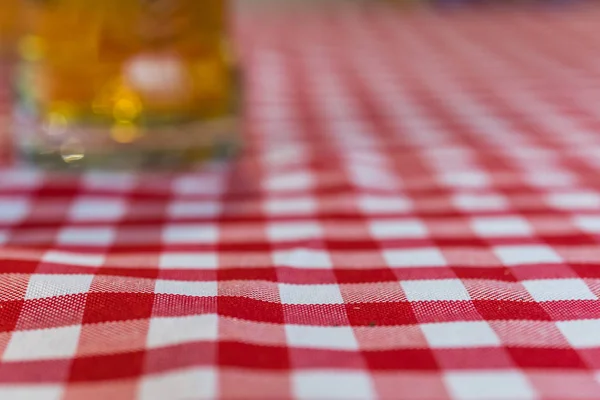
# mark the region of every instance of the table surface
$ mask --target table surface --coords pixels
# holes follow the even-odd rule
[[[197,172],[168,175],[93,172],[76,177],[5,168],[0,171],[0,399],[8,399],[420,399],[599,399],[600,395],[600,32],[599,9],[513,11],[509,9],[401,14],[384,7],[350,6],[243,17],[236,29],[247,74],[246,155],[236,164],[210,166]]]

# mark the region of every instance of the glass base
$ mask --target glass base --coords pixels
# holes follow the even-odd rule
[[[113,127],[99,126],[82,126],[64,127],[60,129],[28,123],[17,118],[12,130],[18,159],[26,164],[33,165],[47,169],[78,170],[90,168],[114,170],[133,169],[156,170],[166,170],[188,169],[208,161],[231,159],[242,149],[237,118],[232,116],[208,121],[199,121],[154,127],[145,127],[129,125]]]

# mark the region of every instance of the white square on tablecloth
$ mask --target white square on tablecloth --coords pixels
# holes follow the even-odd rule
[[[217,225],[211,224],[168,224],[164,226],[162,233],[162,238],[165,244],[206,243],[213,243],[217,242],[219,233]]]
[[[523,264],[527,264],[558,263],[563,262],[561,258],[550,246],[544,245],[507,245],[503,246],[495,246],[493,250],[495,254],[501,261],[504,265],[513,266]]]
[[[285,215],[292,214],[290,215],[300,214],[302,215],[311,214],[315,212],[317,208],[317,204],[314,198],[310,197],[297,197],[293,198],[270,198],[265,203],[265,210],[268,215]]]
[[[338,284],[317,284],[313,285],[309,284],[290,284],[280,283],[279,287],[281,302],[284,304],[343,304],[344,302]]]
[[[339,370],[312,370],[308,371],[296,372],[292,375],[293,390],[294,398],[301,400],[319,399],[338,400],[361,400],[372,399],[376,397],[373,383],[368,373]]]
[[[442,253],[436,248],[431,247],[429,248],[399,249],[383,251],[383,256],[388,266],[393,267],[439,267],[448,265]]]
[[[214,217],[220,214],[222,209],[220,201],[183,200],[177,200],[170,202],[167,208],[167,214],[172,217],[177,218],[191,218]]]
[[[575,278],[571,279],[551,279],[527,280],[521,282],[536,301],[580,300],[596,300],[597,298],[583,280]]]
[[[350,177],[352,183],[363,188],[371,188],[387,190],[397,190],[402,186],[402,182],[399,176],[395,176],[385,165],[369,165],[351,160],[347,160],[349,179]]]
[[[533,236],[533,230],[529,223],[524,219],[519,217],[510,216],[508,217],[478,217],[471,219],[471,225],[473,230],[479,235],[485,237],[528,236]]]
[[[213,341],[217,339],[218,333],[218,318],[216,314],[206,314],[177,317],[151,317],[147,340],[148,347],[153,348],[161,347],[204,340]]]
[[[38,330],[19,331],[13,332],[2,358],[3,361],[49,360],[70,358],[74,356],[76,352],[79,340],[81,329],[80,325],[64,327]]]
[[[322,230],[320,226],[317,222],[308,221],[302,222],[290,221],[292,222],[275,222],[267,224],[267,232],[270,240],[274,241],[295,240],[304,240],[318,238],[322,238]]]
[[[573,217],[574,224],[585,232],[596,233],[600,233],[600,216],[596,216],[590,215],[589,216],[583,215]]]
[[[97,189],[123,192],[131,191],[135,186],[136,182],[136,174],[127,172],[112,172],[90,171],[83,174],[83,184],[86,189],[99,190]]]
[[[392,213],[404,213],[412,210],[412,202],[406,197],[397,195],[393,196],[362,195],[358,197],[358,205],[361,211],[367,214]]]
[[[444,379],[452,399],[461,400],[498,400],[513,399],[526,400],[536,398],[534,389],[523,374],[512,371],[502,371],[502,370],[486,372],[471,370],[472,371],[448,372],[444,374]]]
[[[33,274],[29,280],[25,299],[35,299],[74,294],[87,293],[91,285],[94,276],[90,274],[74,274],[70,275],[60,274]]]
[[[525,178],[528,184],[539,187],[543,188],[550,187],[554,187],[560,186],[565,187],[574,185],[577,181],[577,179],[575,175],[569,172],[557,170],[554,171],[550,170],[540,174],[537,170],[532,172],[525,175]]]
[[[314,176],[310,173],[306,171],[298,171],[300,172],[285,173],[281,173],[269,176],[264,182],[263,187],[268,191],[281,191],[304,190],[308,190],[312,188],[314,184]]]
[[[38,169],[7,168],[0,172],[0,187],[5,188],[35,189],[45,182],[45,173]],[[0,123],[4,123],[1,118],[0,119]]]
[[[580,192],[560,193],[552,193],[547,196],[547,200],[550,205],[559,209],[571,210],[580,208],[587,209],[596,209],[600,208],[600,194],[589,191],[578,191]]]
[[[260,156],[264,164],[268,167],[283,167],[290,164],[303,164],[306,162],[307,154],[307,149],[305,143],[298,143],[293,146],[282,147],[276,146],[273,148],[265,149],[264,152]],[[278,120],[273,125],[278,125]],[[257,109],[264,108],[262,107],[257,107]],[[268,123],[270,121],[263,121]],[[277,135],[278,131],[274,134]],[[274,127],[277,129],[277,126]]]
[[[327,326],[286,325],[285,328],[287,340],[287,344],[292,347],[329,349],[354,350],[358,350],[358,344],[353,332],[352,327],[346,326],[335,327]]]
[[[457,348],[480,347],[496,347],[502,343],[494,331],[486,321],[459,321],[457,322],[433,323],[421,324],[420,326],[429,344],[433,348]]]
[[[273,260],[276,266],[284,266],[305,269],[309,269],[332,268],[332,263],[327,252],[322,250],[304,249],[299,248],[299,249],[275,251],[273,254]]]
[[[39,400],[57,400],[63,398],[63,393],[65,389],[65,385],[53,384],[40,384],[36,383],[35,385],[29,384],[20,384],[0,385],[0,399],[13,400],[28,400],[32,399]]]
[[[585,348],[600,347],[600,320],[596,319],[594,320],[583,320],[561,321],[556,322],[557,327],[573,348]]]
[[[428,232],[426,226],[420,221],[416,219],[378,219],[370,221],[369,225],[369,229],[374,238],[381,239],[399,239],[422,238],[427,237]]]
[[[417,280],[401,281],[400,283],[409,301],[441,301],[445,300],[452,301],[471,300],[468,292],[462,282],[458,279],[434,279],[430,280]]]
[[[183,175],[174,179],[172,185],[172,189],[175,194],[186,195],[219,195],[225,191],[227,182],[227,175],[226,171],[214,171],[209,170],[199,173],[192,173],[188,175]]]
[[[160,268],[167,269],[216,269],[218,265],[217,255],[215,253],[201,252],[168,252],[161,254],[159,264]]]
[[[455,194],[452,199],[455,207],[461,210],[468,211],[493,211],[506,210],[508,207],[508,202],[504,196],[497,194]]]
[[[26,217],[30,210],[30,203],[27,198],[19,197],[2,197],[0,200],[0,223],[7,224],[16,223],[22,220]]]
[[[74,221],[89,220],[116,221],[124,216],[127,208],[126,203],[123,199],[116,199],[97,197],[88,197],[87,196],[77,198],[71,206],[69,212],[69,218]]]
[[[106,246],[112,244],[116,235],[115,228],[107,227],[68,227],[63,229],[59,232],[57,240],[59,244],[68,245],[73,245]]]
[[[160,279],[156,281],[154,293],[159,294],[175,294],[188,296],[205,297],[212,297],[217,296],[218,290],[218,285],[216,281],[191,281],[169,280],[164,280]]]
[[[159,374],[149,375],[143,378],[140,385],[139,400],[161,400],[173,398],[173,396],[182,399],[213,399],[217,394],[218,381],[216,371],[209,368],[189,368],[191,369],[177,370]]]
[[[76,253],[50,250],[43,255],[42,262],[61,264],[96,267],[101,266],[105,260],[105,256],[100,254],[92,254]]]
[[[450,172],[442,174],[440,180],[446,185],[452,187],[462,187],[475,188],[486,187],[490,185],[490,177],[485,172],[481,171],[468,171],[466,172]]]

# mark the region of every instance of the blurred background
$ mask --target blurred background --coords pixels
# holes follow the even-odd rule
[[[153,166],[178,167],[236,154],[243,137],[242,105],[254,100],[252,82],[247,87],[242,77],[254,78],[253,66],[245,66],[255,49],[291,52],[307,62],[324,49],[350,63],[348,67],[371,70],[381,78],[368,83],[385,85],[387,72],[403,79],[408,76],[437,93],[473,91],[464,81],[484,87],[500,76],[515,85],[524,75],[531,83],[540,78],[534,68],[557,72],[563,84],[586,74],[585,80],[596,73],[596,65],[581,53],[596,48],[592,35],[597,1],[585,0],[319,0],[210,0],[199,2],[180,0],[139,1],[127,0],[2,0],[0,15],[0,52],[3,62],[4,125],[13,120],[10,146],[19,157],[43,166],[77,168],[102,165],[127,166],[149,168]],[[389,71],[371,67],[384,64],[396,65],[388,59],[392,54],[401,59],[400,69]],[[457,87],[434,83],[438,78],[461,81]],[[272,76],[272,86],[277,87],[277,76]]]

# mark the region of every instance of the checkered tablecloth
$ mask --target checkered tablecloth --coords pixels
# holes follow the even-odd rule
[[[388,8],[356,6],[245,15],[238,24],[237,34],[246,71],[246,153],[239,162],[176,175],[91,172],[78,177],[4,168],[0,174],[0,399],[131,399],[350,400],[354,399],[425,400],[600,399],[600,10],[592,8],[526,11],[496,10],[397,13]]]

